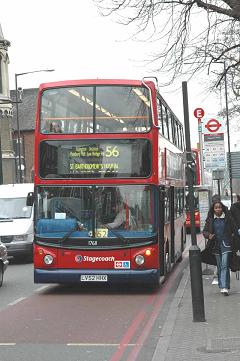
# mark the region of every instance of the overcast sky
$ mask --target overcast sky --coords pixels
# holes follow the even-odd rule
[[[156,44],[145,44],[128,40],[131,34],[130,29],[125,26],[116,24],[111,18],[101,17],[91,0],[9,0],[1,2],[0,21],[4,37],[12,43],[9,49],[10,62],[9,66],[10,88],[14,89],[14,74],[43,69],[56,69],[51,73],[43,72],[35,74],[30,74],[18,77],[18,86],[24,88],[38,87],[40,83],[58,80],[96,78],[123,78],[140,79],[145,76],[156,76],[161,85],[161,75],[153,72],[150,65],[146,66],[142,61],[148,58],[149,53],[155,50]],[[218,98],[206,92],[202,76],[188,83],[189,105],[191,128],[194,143],[198,141],[197,130],[197,121],[193,116],[193,110],[197,107],[203,107],[207,117],[216,116],[217,112],[222,109]],[[183,116],[181,80],[179,80],[170,88],[161,88],[161,93],[181,121],[183,121]]]

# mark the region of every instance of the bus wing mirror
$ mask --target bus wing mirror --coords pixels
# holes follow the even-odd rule
[[[26,203],[27,206],[33,206],[34,200],[34,193],[33,192],[29,192],[27,196]]]

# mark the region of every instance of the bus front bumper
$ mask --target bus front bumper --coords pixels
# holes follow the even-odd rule
[[[88,283],[81,281],[81,276],[86,275],[92,275],[90,276],[99,275],[103,276],[107,274],[107,282],[102,282],[96,281],[96,283],[151,283],[155,284],[158,283],[160,276],[160,270],[156,269],[142,270],[88,270],[64,269],[60,269],[56,270],[52,269],[34,269],[34,282],[37,283]]]

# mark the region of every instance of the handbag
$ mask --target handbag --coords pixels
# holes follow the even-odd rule
[[[233,241],[235,246],[235,248],[237,251],[240,250],[240,236],[238,235],[234,235]]]
[[[202,252],[201,250],[201,262],[207,264],[216,266],[217,265],[216,260],[216,259],[215,255],[211,252],[209,247],[205,248]]]
[[[232,272],[236,272],[240,270],[240,254],[239,256],[236,252],[232,252],[230,260],[230,266],[229,266]]]

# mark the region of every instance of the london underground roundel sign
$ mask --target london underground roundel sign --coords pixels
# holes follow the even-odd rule
[[[205,126],[209,132],[213,133],[218,131],[222,124],[217,120],[215,119],[210,119],[205,125]]]

